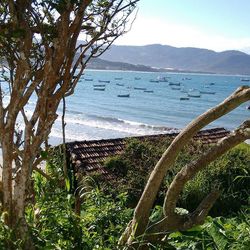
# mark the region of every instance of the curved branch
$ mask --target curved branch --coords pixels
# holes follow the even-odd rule
[[[161,158],[156,165],[150,176],[142,195],[134,212],[133,225],[138,225],[136,228],[136,232],[134,232],[134,236],[138,236],[144,233],[148,223],[150,212],[162,182],[166,173],[171,167],[174,163],[180,151],[198,131],[210,123],[222,116],[228,113],[250,99],[250,86],[243,86],[239,88],[230,96],[221,103],[215,107],[209,110],[195,119],[176,137],[168,148],[164,153]]]
[[[164,207],[164,212],[165,216],[169,216],[174,213],[179,196],[184,187],[185,184],[190,180],[202,169],[203,169],[216,159],[221,156],[230,149],[242,142],[250,138],[250,120],[247,120],[237,129],[231,133],[226,137],[222,139],[213,147],[209,151],[205,153],[197,160],[192,162],[181,169],[177,174],[171,184],[167,192],[165,199],[163,209]]]
[[[217,190],[212,191],[209,195],[207,195],[199,205],[194,212],[187,215],[179,215],[175,213],[176,205],[178,199],[181,191],[183,190],[185,184],[191,179],[202,169],[203,169],[210,163],[222,155],[230,149],[249,138],[250,138],[250,120],[244,122],[241,126],[229,135],[221,140],[212,148],[208,152],[204,154],[197,160],[192,162],[181,169],[177,174],[171,184],[166,195],[163,208],[164,212],[164,218],[156,223],[152,225],[147,229],[147,233],[153,234],[161,232],[161,236],[163,232],[164,233],[179,230],[185,230],[189,229],[195,225],[201,224],[204,220],[213,205],[219,196],[220,192]]]

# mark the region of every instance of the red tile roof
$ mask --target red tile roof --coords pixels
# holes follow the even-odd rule
[[[141,140],[153,140],[151,141],[162,139],[173,138],[179,133],[172,133],[168,134],[150,135],[143,136],[112,139],[108,139],[85,141],[79,141],[71,142],[66,145],[68,157],[73,165],[75,171],[80,172],[87,174],[93,172],[100,174],[109,175],[107,171],[103,166],[106,159],[109,157],[121,154],[125,148],[126,140],[130,138],[135,138]],[[220,139],[226,136],[230,132],[222,128],[216,128],[212,129],[209,129],[198,132],[194,139],[200,141],[205,144],[211,144],[216,142]]]

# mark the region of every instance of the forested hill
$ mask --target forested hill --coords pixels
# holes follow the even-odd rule
[[[116,62],[120,62],[134,64],[138,64],[152,67],[165,68],[169,68],[184,71],[195,71],[229,74],[250,74],[250,55],[239,51],[233,51],[235,50],[220,52],[216,52],[211,50],[187,47],[185,48],[179,48],[166,45],[152,44],[154,45],[138,46],[122,46],[114,45],[101,56],[101,59]]]

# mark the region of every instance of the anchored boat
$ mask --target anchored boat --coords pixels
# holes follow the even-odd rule
[[[201,94],[215,94],[217,92],[209,91],[200,91]]]
[[[130,94],[121,94],[117,95],[117,97],[129,98],[130,96]]]
[[[94,90],[99,91],[105,91],[105,86],[104,88],[98,87],[94,87]]]
[[[110,81],[108,80],[98,80],[99,82],[106,83],[110,83]]]
[[[146,88],[140,87],[134,87],[135,90],[146,90]]]

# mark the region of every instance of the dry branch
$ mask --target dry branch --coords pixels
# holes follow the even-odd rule
[[[142,195],[135,209],[133,218],[132,222],[127,226],[133,228],[126,231],[131,231],[129,238],[124,234],[121,238],[119,243],[124,244],[126,241],[129,245],[133,241],[134,237],[139,237],[137,236],[143,235],[146,230],[149,220],[150,213],[161,184],[167,172],[171,167],[174,163],[178,155],[181,150],[198,131],[210,123],[222,116],[228,113],[246,101],[250,100],[250,86],[243,86],[239,88],[230,96],[221,103],[215,107],[209,110],[195,119],[176,137],[168,148],[164,153],[152,172],[147,183]],[[171,204],[169,211],[171,211],[173,216],[173,211],[176,200]],[[219,146],[217,150],[221,149]],[[218,152],[217,156],[220,154]]]

